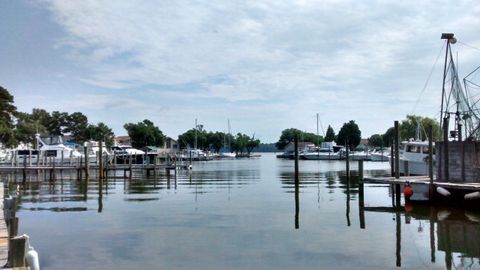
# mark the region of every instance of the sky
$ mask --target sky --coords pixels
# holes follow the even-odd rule
[[[228,119],[233,133],[241,132],[267,143],[277,141],[283,129],[290,128],[316,133],[318,112],[320,121],[320,135],[330,124],[337,133],[344,123],[354,119],[365,138],[377,133],[383,134],[396,120],[404,120],[407,113],[438,118],[441,98],[444,41],[439,38],[442,32],[454,32],[458,41],[452,48],[458,59],[459,73],[461,78],[480,65],[480,5],[475,1],[364,1],[350,0],[216,1],[162,0],[158,1],[24,0],[0,0],[0,84],[14,96],[17,109],[28,113],[35,107],[50,111],[83,112],[91,123],[105,122],[118,135],[127,135],[122,125],[150,119],[167,135],[174,138],[195,126],[195,119],[209,131],[228,131]]]

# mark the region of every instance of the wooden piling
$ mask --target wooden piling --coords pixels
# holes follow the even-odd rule
[[[362,182],[363,184],[364,172],[364,160],[359,160],[358,163],[358,170],[359,178],[359,182]]]
[[[400,175],[399,166],[400,168],[399,152],[399,123],[400,122],[396,121],[394,123],[394,130],[395,150],[394,148],[395,156],[395,178],[398,179]]]
[[[85,145],[84,151],[85,167],[85,178],[88,179],[89,177],[89,162],[88,149],[88,145]]]
[[[103,146],[102,141],[98,141],[99,145],[99,151],[98,156],[99,166],[98,168],[99,180],[103,180],[104,177],[103,172]]]
[[[25,258],[26,244],[26,239],[27,238],[19,236],[21,237],[16,237],[9,239],[9,257],[8,255],[9,264],[8,262],[9,267],[22,267],[26,266]]]
[[[433,149],[434,151],[433,144],[433,129],[432,125],[429,125],[428,128],[428,164],[429,168],[428,173],[430,181],[429,190],[429,198],[432,199],[434,194],[433,177]]]
[[[350,160],[349,155],[349,149],[348,140],[345,141],[346,153],[346,171],[347,181],[349,181],[350,175],[350,163],[349,165]]]
[[[299,157],[298,152],[298,136],[299,135],[295,134],[294,141],[294,160],[295,158],[294,168],[295,172],[294,173],[294,178],[295,198],[295,229],[299,229],[299,166],[298,161]]]
[[[443,164],[444,168],[444,179],[441,180],[449,182],[449,160],[448,141],[448,134],[449,122],[449,118],[445,117],[443,120],[443,131],[444,151],[444,160]]]
[[[409,164],[408,160],[404,160],[404,176],[410,176],[409,171]]]

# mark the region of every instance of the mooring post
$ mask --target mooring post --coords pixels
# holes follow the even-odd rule
[[[359,182],[363,183],[364,173],[364,160],[359,160],[358,163],[358,168],[359,178]]]
[[[433,129],[432,125],[429,125],[428,128],[428,151],[429,177],[430,182],[429,189],[429,196],[431,200],[434,194],[433,179],[433,149],[434,151],[433,144]]]
[[[394,161],[395,167],[395,178],[398,179],[400,175],[400,171],[399,169],[400,165],[399,152],[399,123],[400,122],[396,121],[394,123],[394,138],[395,146],[394,144],[395,150],[394,148],[395,159],[395,163]]]
[[[448,182],[449,180],[449,162],[448,135],[449,122],[449,118],[445,117],[443,120],[443,131],[444,151],[444,163],[443,161],[444,167],[444,178],[443,180]]]
[[[84,150],[85,169],[85,176],[87,180],[89,177],[89,162],[88,149],[88,145],[89,144],[85,145]]]
[[[408,160],[404,160],[404,176],[408,176],[410,175],[409,170],[409,164]]]
[[[350,156],[349,151],[350,153],[349,144],[348,146],[349,143],[347,139],[345,143],[347,151],[346,154],[346,171],[347,181],[350,181]]]
[[[9,239],[9,257],[8,255],[9,260],[8,265],[13,268],[18,267],[23,267],[26,265],[25,260],[25,252],[27,247],[26,244],[26,238],[21,236],[17,237],[16,237]]]
[[[104,175],[103,174],[103,146],[102,141],[98,141],[99,146],[98,159],[99,165],[98,170],[99,176],[99,180],[103,180]]]
[[[295,200],[295,229],[299,229],[299,170],[298,157],[299,159],[298,152],[298,136],[295,132],[294,143],[294,157],[295,161],[294,162],[294,170],[295,170],[294,174]]]
[[[24,184],[26,180],[26,168],[27,166],[26,155],[23,155],[24,160],[22,161],[24,161],[23,164],[23,178],[22,180]]]

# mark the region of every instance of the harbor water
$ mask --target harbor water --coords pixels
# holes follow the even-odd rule
[[[8,182],[9,192],[18,195],[19,234],[29,234],[31,243],[39,253],[42,269],[337,269],[480,269],[480,213],[451,208],[425,205],[404,205],[403,198],[400,207],[392,199],[392,191],[388,185],[364,184],[362,196],[355,162],[351,163],[352,177],[347,181],[344,161],[301,161],[298,193],[295,189],[293,160],[278,159],[272,154],[266,153],[259,158],[195,162],[192,171],[183,170],[169,176],[163,172],[155,176],[136,175],[131,179],[124,179],[122,174],[110,179],[101,187],[93,175],[88,182],[76,180],[76,175],[58,174],[55,181],[46,180],[42,175],[31,176],[25,184],[13,174],[1,176]],[[389,174],[389,164],[384,162],[365,162],[365,176],[383,176]]]

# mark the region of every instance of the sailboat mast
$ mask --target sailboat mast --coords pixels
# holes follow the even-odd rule
[[[197,123],[197,119],[195,119],[195,137],[194,144],[194,148],[197,149],[197,130],[198,126]]]
[[[445,127],[448,131],[448,125],[447,127],[443,126],[444,119],[442,118],[447,118],[448,116],[448,112],[445,112],[445,116],[444,113],[444,102],[446,98],[445,88],[445,84],[447,73],[447,64],[449,52],[451,49],[450,45],[451,41],[456,41],[454,38],[454,34],[452,33],[442,33],[441,38],[446,40],[446,49],[445,53],[444,70],[442,85],[442,98],[441,102],[440,121],[440,130],[443,130]],[[443,141],[448,141],[448,137],[443,139],[445,140]],[[447,134],[449,133],[445,133],[443,134]]]

